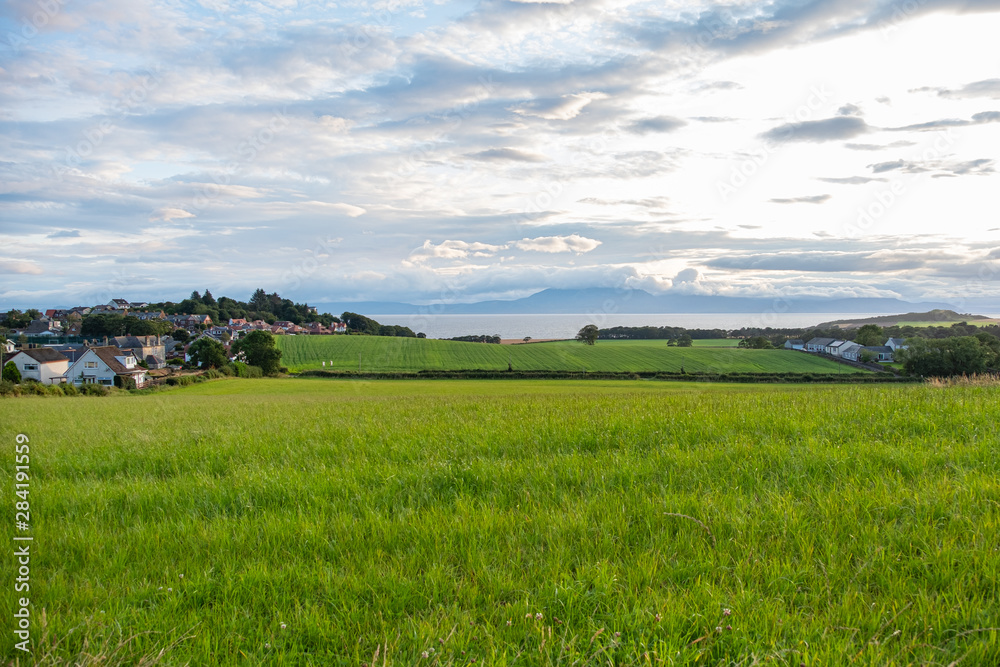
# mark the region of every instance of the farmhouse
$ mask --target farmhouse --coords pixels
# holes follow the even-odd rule
[[[118,384],[129,379],[134,380],[136,387],[142,387],[146,382],[146,369],[138,365],[136,357],[130,352],[125,352],[114,346],[91,347],[75,362],[69,368],[66,374],[67,379],[77,385],[90,384],[98,384],[108,386]]]
[[[859,361],[859,352],[864,347],[854,341],[849,341],[840,347],[840,356],[845,359],[856,362]]]
[[[862,349],[872,353],[877,361],[882,362],[894,362],[893,348],[886,346],[866,346]]]
[[[67,357],[56,351],[49,348],[41,347],[22,350],[8,360],[14,363],[21,375],[22,380],[35,380],[45,384],[58,384],[66,381],[65,374],[69,365],[69,361]]]
[[[890,348],[891,348],[894,352],[899,349],[909,349],[905,342],[905,339],[901,338],[889,338],[885,345]]]
[[[785,342],[784,347],[785,349],[796,350],[803,350],[805,346],[804,340],[800,339],[790,339]]]
[[[809,352],[825,353],[828,346],[835,341],[835,339],[829,338],[813,338],[805,344],[805,350]]]

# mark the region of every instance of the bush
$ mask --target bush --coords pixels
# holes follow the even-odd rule
[[[79,395],[79,392],[75,386],[71,383],[66,383],[61,385],[62,391],[64,395],[69,396],[75,396]]]
[[[11,361],[4,366],[2,372],[2,380],[16,384],[21,383],[21,375],[15,364]]]
[[[238,377],[245,378],[263,378],[263,370],[259,367],[249,365],[243,362],[237,362],[233,363],[233,369]]]
[[[0,396],[21,396],[21,389],[17,384],[8,380],[0,380]]]
[[[107,396],[110,392],[108,387],[98,384],[83,384],[80,390],[80,394],[87,396]]]

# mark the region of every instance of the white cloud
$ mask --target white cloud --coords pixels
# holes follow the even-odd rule
[[[589,252],[600,246],[602,242],[597,240],[588,238],[575,234],[568,236],[554,236],[531,238],[525,238],[512,244],[521,250],[548,253],[558,253],[569,252],[580,254]]]
[[[183,209],[175,208],[162,208],[153,212],[149,217],[149,221],[170,221],[196,217],[195,215]]]

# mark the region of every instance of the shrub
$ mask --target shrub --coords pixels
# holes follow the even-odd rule
[[[8,380],[0,380],[0,396],[21,396],[21,389],[17,384]]]
[[[81,387],[80,393],[87,396],[107,396],[110,392],[109,388],[99,384],[86,384]]]
[[[64,395],[69,396],[76,396],[80,393],[75,386],[71,383],[66,383],[61,385],[62,391]]]
[[[21,375],[15,364],[11,361],[4,366],[2,372],[2,380],[16,384],[21,383]]]

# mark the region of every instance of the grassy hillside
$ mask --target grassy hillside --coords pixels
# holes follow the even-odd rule
[[[280,336],[275,339],[283,353],[282,363],[294,371],[325,368],[339,370],[390,371],[485,369],[506,370],[509,361],[516,370],[655,371],[680,371],[682,367],[688,372],[855,372],[852,368],[805,354],[781,350],[747,350],[717,347],[668,348],[666,341],[600,341],[592,347],[573,341],[563,341],[507,346],[426,339],[354,336]]]
[[[162,665],[625,665],[777,665],[1000,664],[1000,492],[995,481],[1000,473],[1000,393],[992,388],[683,386],[652,382],[391,382],[276,380],[225,380],[152,395],[102,398],[25,398],[0,401],[3,470],[11,490],[15,434],[30,436],[32,656],[20,664],[134,665],[163,653]],[[0,601],[9,614],[16,607],[14,586],[6,585]],[[10,547],[0,560],[10,582],[17,568]],[[9,635],[0,652],[4,665],[17,658]],[[13,531],[13,495],[4,512]]]

